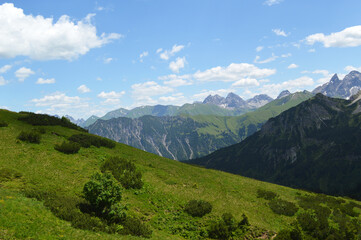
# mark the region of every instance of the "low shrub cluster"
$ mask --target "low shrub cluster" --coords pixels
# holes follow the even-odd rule
[[[209,227],[208,232],[208,237],[215,239],[220,239],[225,240],[230,238],[233,237],[236,239],[246,238],[245,237],[244,235],[247,229],[250,225],[248,221],[248,217],[243,214],[243,218],[241,221],[237,223],[237,222],[231,213],[224,213],[221,219],[217,221],[212,223]]]
[[[0,120],[0,127],[8,127],[8,123],[2,120]]]
[[[88,148],[92,146],[99,147],[113,148],[116,146],[115,142],[109,139],[93,135],[87,134],[75,134],[68,138],[69,141],[75,142],[81,145],[81,147]]]
[[[137,169],[134,163],[129,160],[123,159],[119,157],[110,157],[102,164],[101,169],[103,173],[107,171],[111,172],[115,179],[119,181],[124,188],[128,189],[132,188],[134,189],[138,189],[142,188],[143,184],[141,171],[137,170]]]
[[[18,120],[23,121],[34,126],[38,125],[48,126],[46,125],[53,126],[57,125],[85,132],[87,132],[88,131],[70,122],[70,120],[64,117],[60,118],[53,116],[52,116],[45,114],[37,114],[30,112],[19,112],[23,115],[18,118]]]
[[[35,131],[21,131],[17,138],[18,139],[25,142],[34,143],[39,144],[41,139],[41,134]]]
[[[287,230],[283,230],[277,235],[276,240],[291,239],[317,239],[321,240],[340,239],[359,240],[361,225],[361,221],[355,218],[360,214],[353,209],[356,207],[361,207],[352,203],[344,201],[346,200],[320,194],[315,195],[304,195],[298,197],[298,205],[306,211],[297,214],[297,220],[296,225]],[[299,237],[299,232],[302,232],[302,238]]]
[[[89,205],[86,211],[92,212],[105,221],[114,229],[114,231],[120,234],[128,234],[150,238],[153,231],[139,219],[134,217],[128,216],[126,212],[127,208],[119,203],[122,197],[121,192],[121,186],[110,173],[97,173],[92,176],[90,181],[85,184],[83,190],[84,198],[88,201]]]
[[[209,202],[202,200],[190,200],[186,205],[184,211],[190,215],[194,217],[202,217],[212,211],[212,206]]]
[[[72,142],[68,142],[64,141],[60,144],[56,144],[54,147],[54,149],[60,152],[67,154],[73,154],[78,153],[79,149],[80,151],[80,145],[78,143]]]
[[[293,216],[298,210],[298,208],[294,203],[284,200],[277,198],[275,198],[269,202],[269,206],[274,213],[281,215],[289,216]]]
[[[13,169],[5,168],[1,168],[0,171],[0,182],[14,180],[12,179],[17,179],[22,177],[22,174],[19,172]]]
[[[257,198],[262,198],[267,200],[271,200],[279,196],[277,195],[279,194],[274,193],[274,192],[266,190],[258,189],[257,192]]]

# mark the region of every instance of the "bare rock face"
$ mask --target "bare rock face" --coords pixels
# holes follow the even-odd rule
[[[316,93],[321,93],[324,95],[331,97],[335,97],[347,99],[349,98],[356,93],[361,89],[361,73],[357,71],[352,71],[342,80],[341,81],[338,77],[336,73],[329,82],[313,90],[313,93],[318,94]]]

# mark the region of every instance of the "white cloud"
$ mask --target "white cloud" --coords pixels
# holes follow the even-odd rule
[[[279,29],[272,29],[272,30],[277,36],[281,36],[286,37],[290,34],[285,33],[283,30]]]
[[[102,81],[102,78],[101,77],[97,77],[96,80],[98,81]]]
[[[78,87],[77,90],[81,93],[87,93],[91,91],[86,85],[82,85]]]
[[[290,53],[286,54],[282,54],[281,56],[278,56],[273,53],[272,52],[272,56],[266,59],[262,60],[260,60],[260,56],[256,56],[255,61],[254,59],[254,63],[263,64],[275,61],[276,60],[279,58],[287,58],[291,56],[291,54]]]
[[[276,69],[259,68],[252,64],[244,63],[233,63],[226,67],[222,67],[218,66],[204,71],[198,71],[192,75],[193,79],[203,82],[218,81],[229,82],[233,82],[238,80],[242,78],[264,78],[272,75],[276,73]]]
[[[36,73],[34,72],[30,69],[25,67],[23,67],[19,69],[15,72],[15,75],[18,79],[21,83],[22,82],[31,75]]]
[[[0,86],[3,86],[7,84],[9,82],[3,78],[4,77],[0,76]]]
[[[39,78],[38,79],[36,83],[37,84],[54,84],[56,82],[54,78],[47,79]]]
[[[318,42],[322,43],[324,47],[328,48],[331,47],[354,47],[361,46],[361,25],[357,25],[357,26],[350,27],[343,30],[339,32],[331,33],[330,35],[326,35],[322,33],[313,34],[305,38],[307,44],[312,45]]]
[[[156,52],[157,54],[163,51],[163,49],[161,48],[157,49]]]
[[[0,68],[0,74],[5,73],[13,67],[10,65],[4,65],[4,66]]]
[[[278,94],[283,90],[289,90],[290,92],[301,91],[307,88],[312,87],[313,87],[315,83],[313,79],[312,78],[307,76],[304,76],[293,80],[291,80],[276,84],[266,84],[262,86],[261,91],[263,93],[267,94],[272,97],[277,97]]]
[[[4,109],[8,110],[10,109],[6,106],[0,106],[0,109]]]
[[[361,66],[359,67],[350,66],[346,66],[345,69],[346,72],[356,71],[361,72]]]
[[[257,52],[259,52],[263,50],[265,48],[262,46],[258,46],[256,49]]]
[[[256,79],[250,78],[243,78],[245,79],[241,79],[232,84],[232,87],[243,87],[258,86],[260,85],[258,81]]]
[[[101,103],[104,105],[119,105],[120,103],[120,99],[125,93],[125,91],[117,92],[113,91],[109,92],[105,92],[103,91],[97,95],[100,98],[106,99]]]
[[[172,48],[171,50],[164,50],[163,52],[163,49],[159,49],[158,48],[157,53],[160,53],[160,58],[164,60],[169,60],[170,57],[174,56],[177,52],[181,51],[184,47],[184,45],[179,45],[175,44]]]
[[[145,51],[141,53],[139,57],[140,58],[140,62],[143,62],[143,58],[148,56],[149,54],[149,52],[147,51]]]
[[[113,58],[109,57],[110,58],[105,58],[104,61],[105,64],[108,64],[114,60]]]
[[[141,98],[144,96],[154,96],[166,94],[174,91],[173,89],[167,86],[162,86],[157,83],[153,81],[148,81],[148,82],[136,84],[134,84],[130,87],[133,89],[133,96],[135,96],[135,98]]]
[[[162,76],[157,79],[164,81],[162,82],[166,85],[167,85],[171,87],[178,87],[182,86],[191,85],[193,84],[191,80],[190,81],[190,76],[188,75],[179,76],[174,74],[170,74],[172,75]]]
[[[284,0],[267,0],[263,3],[266,5],[270,6],[278,4],[279,4]]]
[[[173,72],[178,73],[180,69],[184,68],[186,62],[186,58],[184,57],[180,58],[179,56],[175,61],[170,62],[169,67]]]
[[[219,89],[217,90],[202,90],[200,93],[196,94],[193,95],[193,99],[196,101],[203,101],[207,96],[212,95],[217,95],[224,96],[229,93],[231,92],[235,92],[235,90],[233,89]]]
[[[122,35],[115,33],[97,35],[96,28],[91,22],[91,18],[96,14],[90,14],[82,20],[76,22],[71,20],[69,16],[63,15],[55,22],[53,18],[45,18],[40,15],[36,16],[24,14],[23,9],[14,7],[13,3],[5,3],[0,6],[0,57],[5,58],[13,58],[17,56],[25,56],[39,60],[63,59],[70,60],[75,59],[82,55],[86,54],[90,49],[100,47],[108,43],[113,39],[119,39]]]
[[[308,52],[313,53],[317,51],[314,49],[309,49]]]
[[[184,104],[187,103],[187,99],[184,97],[182,93],[178,93],[170,96],[165,96],[159,97],[158,102],[158,103],[166,105],[177,105],[179,106]]]
[[[113,91],[109,92],[106,92],[102,91],[99,95],[98,93],[98,97],[106,99],[117,99],[122,97],[125,93],[125,91],[117,92]]]
[[[294,69],[300,67],[296,64],[293,63],[289,65],[288,68],[289,69]]]

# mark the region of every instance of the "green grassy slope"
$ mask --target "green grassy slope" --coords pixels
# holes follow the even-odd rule
[[[54,143],[61,143],[65,138],[79,131],[57,126],[45,126],[46,134],[42,135],[41,144],[33,144],[21,142],[16,139],[21,130],[28,130],[34,127],[17,120],[19,114],[0,109],[0,119],[9,123],[9,127],[0,127],[0,168],[16,169],[23,177],[0,182],[0,239],[140,239],[135,237],[114,235],[74,229],[70,224],[57,218],[44,206],[42,202],[24,197],[23,193],[29,190],[51,192],[69,196],[81,196],[82,186],[89,180],[91,175],[99,170],[100,166],[108,156],[118,156],[134,161],[142,173],[145,184],[141,190],[123,190],[122,203],[128,205],[130,215],[138,216],[150,225],[153,231],[152,239],[183,239],[187,234],[189,239],[194,239],[187,227],[191,224],[201,227],[207,224],[211,220],[217,219],[225,212],[231,212],[239,221],[243,213],[247,215],[252,226],[265,230],[277,232],[285,227],[296,218],[275,214],[269,208],[266,200],[257,198],[257,189],[265,189],[276,192],[283,199],[296,203],[296,197],[305,192],[276,185],[262,182],[218,171],[200,168],[157,156],[122,144],[117,144],[114,149],[98,148],[82,148],[77,155],[66,155],[54,150]],[[191,217],[183,212],[183,206],[191,199],[201,199],[209,201],[213,206],[213,211],[201,219]]]

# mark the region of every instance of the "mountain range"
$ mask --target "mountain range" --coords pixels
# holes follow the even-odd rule
[[[316,88],[313,92],[314,94],[321,93],[326,96],[332,97],[343,98],[347,99],[361,90],[361,73],[357,71],[351,71],[350,73],[345,76],[343,80],[340,80],[337,74],[334,75],[329,82],[326,83],[321,86]]]
[[[313,96],[310,92],[305,91],[288,95],[273,101],[254,111],[239,116],[205,115],[200,113],[199,115],[163,116],[152,116],[148,115],[133,119],[124,117],[116,118],[105,120],[100,119],[88,127],[89,131],[94,134],[109,138],[122,143],[172,159],[181,160],[200,157],[208,154],[216,150],[239,142],[259,129],[266,120],[277,115],[283,111],[300,103]],[[187,107],[189,109],[193,106],[207,108],[216,106],[214,104],[206,103],[202,104],[184,105],[183,109]],[[210,97],[205,100],[209,101]]]
[[[282,113],[278,116],[270,119],[262,126],[261,130],[237,144],[219,150],[205,157],[188,161],[189,163],[201,165],[208,168],[212,168],[283,185],[336,195],[345,195],[361,200],[361,92],[347,100],[328,97],[320,94]]]

